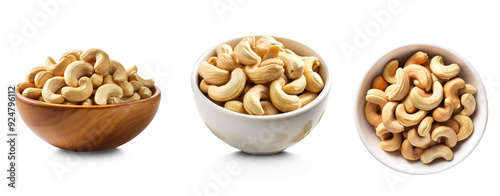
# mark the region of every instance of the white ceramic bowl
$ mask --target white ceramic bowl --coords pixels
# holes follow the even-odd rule
[[[358,98],[355,107],[355,120],[359,135],[365,146],[371,154],[383,164],[395,170],[406,173],[413,174],[429,174],[439,172],[450,168],[464,160],[474,149],[481,139],[486,126],[488,115],[487,99],[485,90],[480,77],[470,63],[464,58],[455,52],[445,48],[432,45],[408,45],[396,49],[392,51],[380,58],[367,73],[359,89]],[[477,102],[477,107],[475,112],[471,117],[474,124],[474,131],[470,138],[460,142],[452,149],[454,156],[453,161],[446,161],[442,159],[436,160],[430,164],[426,165],[420,161],[408,161],[401,156],[400,151],[392,152],[386,152],[381,149],[379,145],[380,139],[376,136],[374,127],[369,124],[365,118],[364,113],[364,109],[366,92],[370,89],[372,80],[378,75],[382,74],[383,69],[387,62],[394,59],[398,59],[401,65],[413,54],[420,50],[425,52],[429,55],[429,59],[436,55],[442,55],[445,64],[456,63],[460,66],[461,70],[458,76],[464,79],[466,83],[474,85],[478,91],[474,96]]]
[[[196,63],[192,72],[191,79],[191,85],[193,92],[195,103],[202,119],[213,134],[226,143],[244,152],[251,154],[273,154],[278,153],[288,148],[303,139],[319,122],[326,107],[330,88],[330,84],[329,75],[326,63],[318,54],[308,47],[298,42],[285,38],[273,37],[283,43],[286,47],[303,56],[315,56],[320,60],[321,64],[318,72],[322,77],[325,84],[324,88],[320,93],[317,98],[307,105],[297,110],[281,114],[265,116],[256,116],[238,113],[225,109],[209,100],[200,90],[198,85],[200,80],[198,73],[199,67],[201,63],[216,55],[215,48],[222,43],[227,43],[234,48],[243,37],[229,40],[216,45],[203,54]],[[260,37],[256,35],[256,40]]]

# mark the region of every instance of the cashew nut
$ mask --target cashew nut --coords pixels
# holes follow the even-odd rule
[[[66,85],[65,80],[65,78],[61,76],[55,76],[47,81],[43,87],[42,92],[42,96],[45,102],[52,103],[62,103],[66,100],[65,99],[61,94],[56,94],[56,92]]]
[[[262,100],[264,101],[260,101],[260,105],[261,105],[264,111],[264,115],[272,115],[277,114],[279,113],[277,109],[274,106],[271,101],[267,100]]]
[[[30,87],[25,89],[24,90],[22,93],[23,96],[33,99],[37,99],[41,96],[42,90],[43,89]]]
[[[118,85],[114,84],[104,84],[97,89],[94,99],[96,104],[101,105],[106,105],[107,103],[108,98],[112,97],[116,97],[121,98],[123,95],[123,90]]]
[[[459,109],[461,105],[460,103],[460,99],[458,96],[458,90],[463,88],[465,87],[465,83],[463,79],[459,78],[455,78],[451,80],[450,80],[445,84],[443,88],[444,92],[444,97],[447,98],[451,98],[452,101],[454,105],[454,109]]]
[[[388,84],[383,77],[379,75],[380,76],[375,77],[373,81],[372,82],[372,87],[370,88],[377,89],[384,91],[387,88]]]
[[[89,98],[85,100],[82,102],[82,105],[88,106],[93,105],[93,103],[92,99]]]
[[[74,61],[69,57],[62,57],[58,64],[51,57],[47,57],[45,64],[46,70],[52,73],[53,75],[58,76],[63,76],[65,71],[65,70],[70,63]],[[77,59],[74,57],[73,57],[73,58]]]
[[[466,93],[461,96],[461,104],[462,104],[464,108],[460,113],[460,114],[464,115],[469,116],[474,113],[474,112],[476,108],[476,103],[475,99],[473,95],[469,93]]]
[[[247,113],[242,102],[235,100],[231,100],[233,101],[229,101],[224,104],[224,108],[238,113],[247,114]]]
[[[313,67],[319,67],[320,63],[318,59],[315,57],[310,57],[306,58],[302,58],[304,62],[305,67],[304,68],[304,75],[306,79],[306,87],[305,89],[310,92],[317,93],[318,93],[323,89],[324,85],[324,83],[321,77],[317,72],[313,71],[315,68]]]
[[[396,133],[402,132],[404,129],[404,127],[399,121],[395,119],[394,112],[399,103],[395,102],[389,102],[383,107],[381,115],[382,121],[382,122],[387,129],[391,132]]]
[[[253,65],[257,64],[261,61],[261,57],[252,50],[252,49],[255,45],[255,37],[253,36],[249,36],[245,38],[244,38],[238,43],[234,49],[234,53],[236,57],[236,62],[246,65]]]
[[[383,72],[383,77],[388,83],[392,84],[396,83],[396,73],[398,69],[399,64],[398,60],[393,60],[391,61],[385,65]]]
[[[103,84],[113,84],[118,85],[117,83],[113,81],[112,76],[113,75],[108,75],[104,77]]]
[[[42,88],[48,79],[52,78],[54,76],[51,72],[45,71],[41,71],[37,73],[34,79],[34,83],[37,88]]]
[[[469,116],[459,114],[453,116],[453,119],[457,121],[459,125],[459,130],[457,134],[458,141],[461,141],[467,139],[473,133],[474,127],[473,123]]]
[[[419,87],[415,87],[410,91],[409,96],[409,97],[414,106],[419,109],[424,110],[431,110],[436,107],[440,104],[443,98],[443,88],[439,82],[435,81],[433,84],[432,92],[433,91],[432,95],[428,97],[424,97],[419,94]]]
[[[457,143],[457,135],[451,127],[443,126],[439,126],[432,131],[431,135],[431,139],[436,142],[438,141],[438,139],[442,137],[445,138],[445,145],[451,148],[455,146]]]
[[[207,62],[202,62],[202,63],[198,72],[201,77],[208,83],[215,85],[222,85],[228,82],[230,78],[230,72],[226,70],[221,69],[213,65],[212,65]]]
[[[399,101],[403,99],[408,93],[410,85],[409,82],[409,78],[407,74],[402,68],[398,68],[396,72],[396,77],[395,75],[396,80],[394,88],[393,88],[388,91],[386,91],[386,95],[389,101]]]
[[[216,49],[216,55],[218,56],[222,54],[229,54],[233,53],[232,47],[230,45],[226,44],[223,44],[219,45]]]
[[[126,69],[128,75],[131,75],[133,71],[134,72],[138,72],[138,69],[136,65],[134,65]]]
[[[141,98],[141,96],[137,93],[134,92],[132,96],[125,98],[112,97],[108,98],[107,103],[110,104],[115,104],[126,103],[140,100]]]
[[[468,93],[472,94],[473,96],[476,92],[477,94],[477,90],[473,85],[469,84],[465,84],[465,87],[458,90],[458,96],[460,96],[460,98],[463,94]]]
[[[117,82],[116,84],[121,87],[123,91],[123,95],[124,97],[128,97],[132,96],[135,91],[134,92],[134,87],[130,82],[124,81],[120,81],[122,82]]]
[[[302,107],[303,107],[313,101],[318,95],[319,94],[309,92],[305,92],[301,94],[298,97],[300,98]]]
[[[428,57],[427,53],[421,51],[417,51],[419,52],[414,53],[406,62],[404,66],[405,68],[409,65],[411,64],[415,64],[420,65],[428,61]]]
[[[276,79],[281,77],[285,71],[283,67],[284,65],[283,61],[277,58],[272,58],[265,60],[259,64],[249,65],[245,66],[245,72],[249,79],[251,81],[256,84],[263,84],[276,80]]]
[[[216,101],[228,101],[237,98],[242,92],[245,86],[246,82],[246,76],[243,70],[239,68],[237,68],[231,72],[231,77],[229,81],[225,85],[219,86],[210,86],[208,89],[208,93],[209,97],[210,97]]]
[[[450,148],[445,145],[441,144],[437,144],[439,145],[435,145],[425,150],[424,151],[421,155],[421,161],[426,164],[430,163],[436,159],[441,157],[449,161],[453,159],[453,153]]]
[[[432,111],[432,115],[435,121],[440,122],[444,122],[451,118],[454,108],[454,104],[450,98],[446,98],[444,102],[444,108],[440,107],[435,108],[433,112]]]
[[[312,70],[312,71],[317,72],[321,64],[318,58],[313,56],[304,56],[300,58],[304,61],[305,66],[310,66]]]
[[[414,79],[414,85],[418,87],[425,90],[426,91],[430,91],[432,87],[432,83],[433,83],[431,72],[424,67],[420,65],[415,64],[411,64],[406,66],[403,70],[407,73],[410,80]]]
[[[149,88],[153,87],[155,83],[153,79],[144,79],[137,74],[137,72],[132,72],[130,76],[129,74],[129,81],[137,81],[141,82],[144,86]],[[208,79],[207,82],[209,82]],[[212,82],[211,84],[213,84]]]
[[[243,68],[243,66],[237,63],[230,54],[226,53],[222,53],[218,55],[216,59],[216,65],[217,67],[225,70],[232,71],[237,68]]]
[[[414,161],[415,160],[419,160],[424,150],[423,148],[416,147],[414,148],[411,144],[408,139],[405,139],[402,144],[401,147],[401,153],[404,158],[408,160]]]
[[[104,78],[102,75],[98,74],[96,74],[94,73],[90,78],[92,82],[93,86],[93,88],[97,88],[103,84]]]
[[[270,46],[267,50],[267,51],[263,57],[262,60],[265,60],[273,58],[277,58],[282,49],[278,46],[277,45],[274,45]]]
[[[108,54],[103,51],[99,49],[91,49],[84,51],[86,52],[81,53],[80,58],[83,61],[94,64],[93,68],[97,74],[102,74],[108,71],[110,64],[110,60]]]
[[[23,83],[19,83],[17,86],[17,90],[18,89],[20,93],[23,93],[25,89],[30,88],[36,88],[36,85],[33,83],[25,82],[21,82]]]
[[[285,71],[286,74],[289,79],[296,79],[300,77],[304,74],[305,64],[303,60],[299,57],[291,54],[280,52],[278,56],[284,63],[284,67]]]
[[[247,93],[245,95],[243,101],[244,108],[247,112],[248,114],[259,115],[264,115],[264,111],[260,103],[261,98],[262,99],[268,99],[269,97],[269,90],[266,86],[259,84],[258,84],[249,89]]]
[[[435,126],[446,126],[451,127],[454,131],[456,133],[460,132],[459,131],[460,126],[459,125],[457,121],[453,119],[450,118],[449,120],[444,122],[439,123],[435,123],[438,124]]]
[[[306,87],[306,79],[304,75],[302,75],[302,76],[287,84],[282,87],[283,91],[288,94],[297,95],[303,92]]]
[[[114,60],[110,60],[109,67],[107,73],[113,76],[113,80],[118,83],[121,82],[126,81],[128,78],[127,70],[125,68],[122,64]]]
[[[147,87],[141,87],[138,91],[139,96],[140,94],[141,99],[145,99],[151,97],[152,95],[152,91]]]
[[[279,47],[281,51],[284,51],[284,46],[283,44],[272,37],[270,36],[262,36],[256,41],[255,46],[253,49],[258,56],[263,57],[266,53],[267,52],[269,47],[271,46],[275,46]]]
[[[72,58],[69,56],[73,56],[75,59],[72,61],[77,61],[81,60],[80,57],[83,52],[82,50],[74,49],[75,50],[70,50],[62,54],[59,61],[61,61],[65,58]]]
[[[284,79],[280,78],[277,79],[271,83],[270,90],[270,98],[274,106],[279,110],[283,112],[287,112],[295,110],[300,108],[301,106],[301,102],[300,98],[296,95],[289,95],[285,93],[282,89],[282,86],[286,84],[285,83]]]
[[[390,133],[392,134],[392,138],[384,140],[382,140],[379,144],[382,149],[389,152],[395,151],[400,149],[402,142],[402,138],[401,133]]]
[[[382,124],[382,119],[380,114],[378,113],[379,107],[378,105],[370,102],[366,102],[364,109],[365,118],[367,119],[368,123],[372,125],[373,126],[377,126],[381,124]]]
[[[407,138],[412,145],[416,147],[424,148],[424,149],[435,144],[435,143],[431,138],[431,134],[429,133],[423,136],[420,136],[417,132],[415,128],[413,128],[408,131],[408,136]]]
[[[61,89],[61,93],[64,98],[68,101],[73,102],[81,102],[87,99],[91,96],[93,89],[93,87],[91,79],[87,77],[81,77],[78,83],[78,87],[64,87]]]
[[[421,122],[422,119],[426,117],[427,111],[423,110],[419,110],[418,112],[412,114],[408,114],[405,109],[404,106],[404,104],[400,104],[396,107],[395,114],[396,118],[398,122],[402,125],[406,127],[408,127],[416,125]]]
[[[208,84],[203,78],[202,81],[201,81],[199,86],[200,90],[204,93],[208,93],[208,88],[213,85]],[[134,91],[137,91],[141,86],[137,87],[135,86],[132,82],[134,81],[131,81],[132,85],[134,86]],[[143,84],[139,82],[140,86],[141,85]],[[137,88],[137,90],[136,89]]]
[[[141,82],[137,81],[130,81],[129,83],[133,86],[134,90],[134,92],[139,90],[141,87],[145,87],[144,86]],[[203,93],[208,93],[208,88],[207,86],[206,92]],[[205,84],[209,85],[209,84],[205,82]],[[202,81],[203,83],[203,80]],[[201,86],[201,83],[200,84]]]
[[[449,65],[444,65],[442,56],[436,55],[431,60],[430,66],[432,73],[433,73],[438,77],[442,79],[450,79],[458,75],[460,71],[460,66],[454,63]]]
[[[422,120],[418,126],[417,131],[420,137],[421,135],[422,137],[429,134],[431,130],[434,120],[434,118],[430,116],[428,116],[423,119]]]
[[[406,96],[401,102],[405,107],[406,112],[411,113],[413,113],[417,111],[417,109],[413,104],[410,99],[409,96]]]
[[[40,72],[43,71],[47,71],[45,67],[41,66],[42,67],[36,67],[30,70],[26,76],[26,82],[30,83],[34,83],[35,76]]]
[[[380,108],[384,108],[385,104],[387,104],[389,100],[388,100],[386,95],[384,91],[377,89],[371,89],[367,91],[367,94],[365,98],[367,102],[371,102],[376,104],[380,106]]]
[[[384,123],[381,123],[377,126],[375,126],[376,131],[376,135],[382,140],[386,140],[390,138],[391,136],[392,138],[392,133],[388,130],[387,130],[383,124]]]
[[[83,76],[89,76],[89,77],[93,74],[94,70],[94,67],[89,63],[82,61],[75,61],[70,64],[66,69],[64,74],[64,78],[67,85],[71,87],[77,87],[79,79]]]

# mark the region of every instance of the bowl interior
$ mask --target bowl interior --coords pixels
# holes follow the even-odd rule
[[[297,54],[301,56],[313,56],[317,57],[321,64],[319,68],[318,73],[322,78],[325,85],[323,89],[319,94],[316,99],[307,105],[297,110],[276,115],[261,116],[242,114],[225,109],[221,107],[214,103],[205,96],[200,90],[198,85],[201,79],[198,74],[199,67],[203,61],[207,61],[212,57],[216,56],[216,48],[221,44],[226,43],[234,48],[244,37],[237,38],[233,39],[220,43],[215,46],[211,48],[200,57],[196,63],[193,69],[191,79],[191,83],[192,89],[196,99],[200,99],[207,104],[211,105],[213,109],[217,110],[221,110],[235,116],[240,117],[246,118],[267,119],[271,119],[277,117],[275,116],[285,117],[293,115],[297,115],[318,105],[318,103],[325,99],[328,95],[330,89],[330,85],[329,72],[327,66],[325,62],[320,55],[310,48],[296,41],[290,39],[278,37],[273,36],[276,40],[284,44],[285,48],[289,48]],[[256,40],[262,36],[255,36]]]
[[[474,149],[479,142],[483,134],[487,121],[487,117],[488,111],[486,93],[480,77],[469,62],[458,54],[448,49],[431,45],[409,45],[394,50],[385,55],[373,65],[373,66],[367,73],[359,88],[358,99],[356,103],[355,119],[359,135],[365,146],[373,156],[385,165],[395,170],[406,173],[415,174],[428,174],[442,171],[452,167],[466,158]],[[371,88],[371,82],[376,76],[381,75],[384,67],[390,60],[396,59],[400,62],[400,66],[413,54],[420,50],[426,52],[430,59],[436,55],[442,55],[445,64],[456,63],[460,66],[461,70],[458,76],[464,79],[466,83],[474,85],[479,91],[474,95],[477,103],[476,111],[471,117],[474,124],[474,132],[470,138],[460,142],[452,149],[454,156],[453,161],[446,161],[442,159],[436,160],[430,164],[426,165],[420,161],[408,161],[401,156],[400,151],[392,152],[386,152],[381,149],[379,145],[380,139],[376,136],[374,127],[367,122],[364,115],[364,109],[366,92]]]

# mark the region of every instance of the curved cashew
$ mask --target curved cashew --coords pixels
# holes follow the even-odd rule
[[[200,90],[204,93],[208,93],[208,88],[213,85],[208,84],[203,78],[202,81],[201,81],[199,86]],[[137,89],[137,90],[136,89],[136,86],[132,83],[132,84],[134,87],[134,91],[136,91],[138,90],[140,87],[140,85]],[[141,85],[142,85],[142,83],[138,83]],[[132,82],[134,81],[130,81]]]
[[[288,94],[297,95],[303,92],[306,86],[306,79],[304,75],[302,75],[302,76],[287,84],[282,87],[283,91]]]
[[[152,95],[152,91],[147,87],[141,87],[138,91],[139,96],[140,94],[141,99],[145,99],[151,97]]]
[[[409,93],[409,97],[414,106],[419,109],[424,110],[431,110],[436,107],[440,104],[443,98],[443,88],[439,82],[435,81],[433,84],[433,89],[432,87],[433,92],[431,96],[427,97],[424,97],[420,95],[418,87],[414,87]]]
[[[284,46],[283,44],[272,37],[270,36],[262,36],[256,41],[255,46],[253,49],[258,56],[263,57],[267,52],[269,47],[271,46],[275,46],[279,47],[280,51],[284,51]]]
[[[144,86],[141,82],[137,81],[130,81],[129,83],[133,86],[134,90],[134,91],[138,91],[141,87],[145,87]],[[203,93],[208,93],[208,88],[207,86],[206,92]],[[205,82],[205,84],[209,85],[209,84]],[[204,80],[203,78],[202,83]],[[200,84],[201,86],[201,83]]]
[[[43,71],[47,71],[46,68],[47,67],[41,66],[40,67],[36,67],[30,70],[26,76],[26,82],[30,83],[34,83],[35,76],[40,72]]]
[[[396,73],[398,69],[399,64],[398,60],[393,60],[389,62],[385,65],[383,72],[383,77],[388,83],[392,84],[396,83]]]
[[[451,127],[443,126],[439,126],[432,131],[431,135],[431,139],[436,142],[437,142],[439,138],[444,137],[445,139],[445,145],[451,148],[455,146],[457,143],[457,135]]]
[[[247,113],[242,102],[235,100],[231,100],[233,101],[229,101],[224,104],[224,108],[238,113],[247,114]]]
[[[451,118],[454,108],[454,104],[450,98],[446,98],[444,102],[444,108],[440,107],[435,108],[432,114],[433,117],[435,121],[440,122],[444,122]]]
[[[117,82],[117,85],[121,87],[123,91],[123,96],[125,97],[129,97],[133,95],[135,91],[134,92],[134,87],[131,83],[126,81],[121,81],[123,82]]]
[[[271,101],[267,100],[262,100],[264,101],[260,101],[260,105],[261,105],[264,111],[264,115],[272,115],[277,114],[279,113],[277,109],[274,106]]]
[[[201,77],[208,83],[215,85],[222,85],[228,82],[230,78],[230,72],[226,70],[221,69],[215,66],[210,64],[207,62],[202,62],[202,63],[198,72]],[[129,73],[129,78],[132,73],[137,73],[132,71],[130,75]]]
[[[102,74],[108,71],[110,64],[110,60],[108,54],[103,51],[99,49],[91,49],[84,51],[86,52],[81,53],[80,58],[83,61],[94,64],[94,69],[96,74]]]
[[[385,140],[390,138],[391,136],[392,138],[392,133],[388,130],[387,130],[383,124],[384,123],[380,123],[379,125],[375,127],[376,131],[376,135],[382,140]]]
[[[423,153],[424,149],[422,148],[416,147],[414,148],[411,144],[408,139],[405,139],[402,144],[401,147],[401,153],[404,158],[408,160],[414,161],[415,160],[419,160],[422,153]]]
[[[387,88],[388,84],[383,77],[379,75],[380,76],[375,77],[373,81],[372,82],[372,88],[374,89],[378,89],[383,91]]]
[[[81,60],[80,57],[83,52],[84,51],[77,49],[73,49],[75,50],[70,50],[62,54],[59,61],[61,61],[65,58],[72,58],[69,56],[73,56],[75,59],[72,61],[77,61]]]
[[[414,85],[418,87],[425,90],[426,91],[430,91],[432,87],[432,83],[433,83],[431,72],[424,67],[420,65],[415,64],[406,65],[404,69],[410,79],[410,80],[414,79]]]
[[[210,86],[208,89],[208,93],[209,97],[210,97],[216,101],[220,101],[222,102],[232,100],[238,97],[242,92],[245,87],[246,81],[246,76],[243,70],[239,68],[237,68],[231,72],[231,79],[225,85],[219,86]]]
[[[421,155],[421,161],[426,164],[430,163],[434,160],[441,157],[449,161],[453,159],[453,153],[450,148],[445,145],[441,144],[437,144],[439,145],[435,145],[425,150],[424,151]]]
[[[295,110],[301,108],[301,102],[300,98],[296,95],[289,95],[285,93],[282,89],[282,86],[286,84],[285,83],[284,79],[280,78],[277,79],[271,83],[270,90],[270,98],[274,106],[279,110],[283,112],[287,112]]]
[[[365,118],[367,119],[368,123],[372,125],[373,126],[377,126],[380,124],[382,124],[381,114],[378,113],[379,107],[378,105],[370,102],[366,102],[364,109]]]
[[[23,83],[19,83],[17,86],[17,90],[18,89],[20,93],[23,93],[25,89],[30,88],[36,88],[36,85],[33,83],[25,82],[21,82]]]
[[[388,91],[386,91],[386,95],[389,101],[399,101],[403,99],[408,93],[410,85],[409,82],[409,78],[407,74],[402,68],[398,68],[396,72],[396,83],[394,84],[394,88],[392,88]]]
[[[34,83],[37,88],[42,88],[48,79],[52,78],[54,76],[51,72],[45,71],[41,71],[37,73],[34,79]]]
[[[23,96],[33,99],[38,99],[41,95],[42,91],[43,90],[39,88],[35,88],[29,87],[30,88],[26,88],[22,93]]]
[[[412,145],[416,147],[424,148],[428,148],[430,146],[434,145],[435,143],[431,138],[431,134],[429,134],[429,133],[423,136],[420,136],[417,132],[415,128],[413,128],[408,131],[408,136],[407,138]]]
[[[260,103],[261,98],[262,99],[268,99],[269,97],[269,90],[266,86],[259,84],[257,84],[248,90],[244,97],[243,101],[244,109],[249,113],[247,114],[260,115],[264,115],[264,111]]]
[[[406,96],[401,102],[404,106],[407,113],[413,113],[417,111],[417,109],[413,104],[410,99],[409,96]]]
[[[55,76],[47,81],[44,86],[42,90],[42,96],[45,102],[52,103],[62,103],[66,100],[65,99],[61,94],[56,94],[56,92],[66,85],[64,77],[60,76]]]
[[[216,59],[216,65],[217,67],[225,70],[232,71],[237,68],[243,68],[243,66],[237,63],[230,54],[226,53],[222,53],[218,55]]]
[[[419,110],[418,112],[412,114],[408,114],[405,109],[404,104],[400,104],[396,107],[395,114],[396,118],[400,124],[406,127],[408,127],[416,125],[421,122],[422,119],[426,117],[427,111],[423,110]]]
[[[304,61],[305,66],[310,66],[312,70],[312,71],[317,72],[321,64],[318,58],[313,56],[301,56],[303,57],[299,57]]]
[[[115,104],[126,103],[140,100],[141,98],[141,96],[137,93],[134,92],[131,96],[127,98],[123,98],[113,97],[108,98],[107,103],[110,104]]]
[[[94,97],[95,103],[99,105],[106,105],[107,103],[108,98],[112,97],[116,97],[121,98],[123,95],[123,90],[118,85],[114,84],[104,84],[97,89]]]
[[[431,73],[432,79],[433,82],[437,81],[442,85],[443,85],[448,81],[447,79],[443,79],[439,78],[433,73]]]
[[[94,70],[94,67],[89,63],[82,61],[75,61],[70,64],[66,69],[64,74],[64,78],[67,85],[71,87],[77,87],[79,79],[83,76],[89,76],[89,77],[93,74]]]
[[[284,65],[283,61],[277,58],[272,58],[270,59],[264,60],[263,62],[259,64],[249,65],[245,66],[245,72],[249,79],[251,81],[256,84],[265,84],[269,82],[273,81],[281,77],[285,71],[283,67]]]
[[[442,79],[450,79],[458,75],[460,71],[460,66],[454,63],[449,65],[444,65],[442,56],[436,55],[431,59],[430,66],[432,73],[433,73],[438,77]]]
[[[124,81],[126,81],[128,78],[127,70],[125,68],[122,64],[116,61],[111,59],[109,64],[109,68],[107,72],[108,74],[113,75],[113,80],[118,83]]]
[[[411,64],[415,64],[420,65],[428,61],[428,57],[427,53],[421,51],[417,51],[419,52],[414,53],[406,62],[404,66],[405,67]]]
[[[458,90],[458,96],[460,96],[460,98],[463,94],[468,93],[472,94],[473,96],[476,92],[477,94],[477,90],[473,85],[469,84],[465,84],[465,87]]]
[[[272,58],[276,58],[278,57],[281,50],[282,50],[279,46],[275,45],[270,46],[267,50],[267,51],[263,57],[262,60],[266,60]]]
[[[67,100],[71,102],[81,102],[87,99],[91,96],[93,88],[92,82],[90,78],[86,77],[81,77],[79,80],[78,85],[80,86],[76,87],[64,87],[61,89],[61,93],[63,97]]]
[[[51,57],[47,57],[45,64],[46,70],[50,72],[52,72],[53,75],[58,76],[63,76],[65,71],[65,70],[70,63],[74,60],[69,57],[62,57],[58,64]]]
[[[382,121],[382,122],[387,129],[391,132],[396,133],[402,132],[404,130],[404,126],[397,120],[395,119],[394,112],[399,103],[395,102],[389,102],[383,107],[381,115]]]
[[[134,65],[126,69],[128,75],[132,74],[132,72],[138,72],[138,69],[136,65]]]
[[[454,105],[454,109],[459,109],[461,105],[460,103],[460,99],[458,96],[458,90],[463,88],[465,87],[465,83],[463,79],[459,78],[455,78],[451,80],[447,81],[443,88],[444,92],[444,97],[447,98],[451,98],[452,101]]]
[[[423,119],[422,120],[418,126],[417,131],[418,135],[423,137],[424,136],[428,135],[430,132],[431,131],[434,120],[433,117],[429,116],[428,116]]]
[[[389,152],[395,151],[400,149],[402,142],[402,138],[401,133],[392,133],[392,138],[384,140],[382,140],[379,144],[382,149]]]
[[[465,93],[465,94],[461,96],[461,103],[464,107],[464,109],[458,114],[460,114],[464,115],[469,116],[474,113],[474,112],[476,108],[476,103],[475,99],[473,95],[469,93]]]
[[[457,134],[458,141],[461,141],[467,139],[473,133],[474,127],[472,120],[468,116],[459,114],[453,116],[453,119],[457,121],[459,125],[459,130]]]
[[[103,84],[113,84],[118,85],[117,83],[113,81],[112,76],[113,75],[108,75],[104,77]]]
[[[460,132],[459,131],[460,126],[459,125],[457,121],[453,119],[450,118],[449,120],[444,122],[439,123],[438,122],[436,126],[446,126],[451,127],[454,131],[456,133]]]
[[[149,88],[153,87],[155,83],[153,79],[144,79],[137,74],[137,72],[132,72],[128,79],[130,80],[128,81],[137,81],[141,82],[144,86]],[[205,77],[204,79],[206,79]],[[212,82],[211,84],[213,84]],[[208,83],[208,80],[207,81]]]
[[[318,93],[323,89],[324,85],[324,83],[321,77],[318,73],[313,71],[315,66],[319,68],[319,61],[318,59],[314,57],[314,59],[309,57],[310,58],[301,58],[303,59],[307,59],[303,61],[305,66],[304,69],[304,75],[306,79],[306,90],[310,92],[317,93]]]
[[[389,101],[384,91],[377,89],[371,89],[367,91],[367,96],[366,94],[365,100],[368,102],[374,103],[380,106],[380,108],[384,108],[384,107]]]
[[[280,52],[278,56],[284,63],[284,67],[285,71],[286,74],[289,79],[296,79],[300,77],[304,74],[305,64],[303,60],[299,57],[291,54]]]
[[[252,49],[255,45],[255,37],[253,36],[249,36],[245,38],[244,38],[238,43],[234,49],[234,53],[236,57],[236,62],[246,65],[252,65],[257,64],[261,61],[261,57],[252,50]]]
[[[303,107],[313,101],[318,95],[319,94],[309,92],[305,92],[301,94],[298,97],[300,98],[302,107]]]
[[[233,50],[231,46],[227,44],[223,44],[219,45],[216,49],[216,55],[218,56],[222,54],[229,54],[233,53]]]
[[[90,78],[92,82],[93,86],[93,88],[97,88],[102,85],[104,81],[104,77],[102,75],[98,74],[96,74],[94,73]]]
[[[209,60],[207,62],[212,65],[217,66],[217,57],[213,57],[209,58]]]

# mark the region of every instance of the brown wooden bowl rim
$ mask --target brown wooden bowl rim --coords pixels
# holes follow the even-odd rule
[[[105,105],[93,105],[89,106],[83,105],[66,105],[62,104],[48,103],[28,98],[22,95],[19,91],[17,87],[16,86],[15,96],[16,98],[24,103],[37,106],[44,107],[68,108],[79,108],[83,109],[100,108],[107,108],[118,107],[126,105],[132,105],[137,103],[149,101],[160,96],[161,93],[159,87],[155,84],[153,90],[154,94],[150,97],[148,98],[126,103],[115,104]]]

